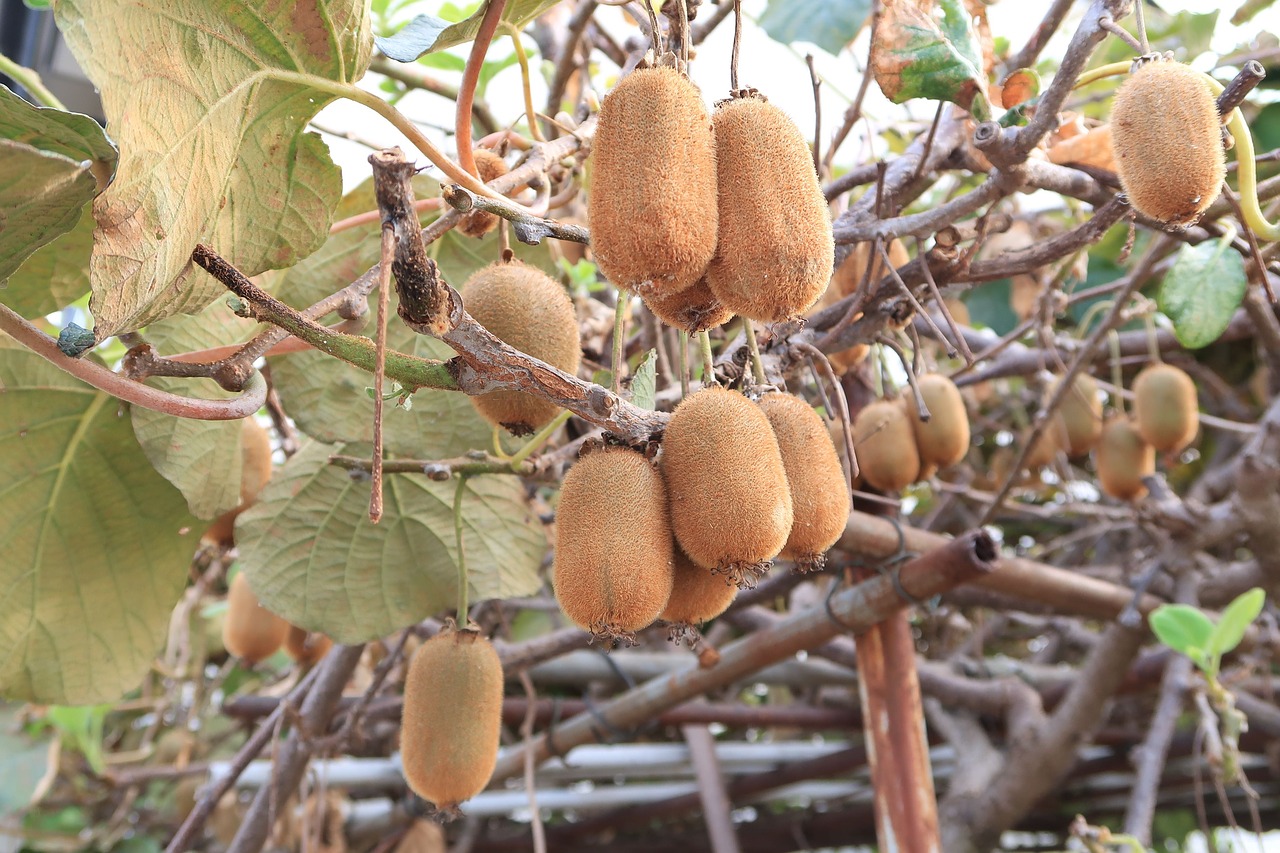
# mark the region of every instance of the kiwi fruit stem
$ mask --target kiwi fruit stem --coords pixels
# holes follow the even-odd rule
[[[618,289],[613,334],[612,363],[612,390],[615,395],[620,395],[625,339],[626,311],[629,305],[629,297],[622,289]]]
[[[570,410],[562,410],[523,446],[509,457],[509,462],[513,470],[517,470],[529,457],[543,446],[551,437],[573,414]]]
[[[766,378],[758,344],[752,321],[744,316],[743,321],[744,332],[750,354],[753,376],[756,383],[760,385],[766,384]]]
[[[708,331],[699,332],[699,342],[703,361],[704,369],[702,381],[704,386],[717,384],[714,374],[714,359],[712,354],[711,343]]]
[[[1108,341],[1110,353],[1110,365],[1112,377],[1112,383],[1117,392],[1113,396],[1114,403],[1117,410],[1121,415],[1125,414],[1125,404],[1123,394],[1118,392],[1123,388],[1123,373],[1121,365],[1121,356],[1119,336],[1117,329],[1111,329],[1108,333]]]
[[[678,343],[679,357],[680,367],[679,374],[681,389],[681,399],[688,396],[690,380],[689,373],[689,365],[688,361],[689,357],[688,346],[689,335],[681,332],[677,335]]]
[[[540,142],[546,141],[540,129],[533,101],[530,80],[530,70],[527,54],[522,43],[519,30],[508,22],[500,22],[500,27],[510,36],[521,72],[524,103],[530,132],[535,141]]]
[[[1280,240],[1280,225],[1268,221],[1262,211],[1257,197],[1257,178],[1254,146],[1249,126],[1240,110],[1236,107],[1226,119],[1226,126],[1235,141],[1237,156],[1240,206],[1246,222],[1260,240],[1270,242]],[[1116,76],[1129,73],[1132,67],[1132,61],[1123,61],[1104,65],[1083,74],[1078,78],[1074,88],[1079,88],[1110,76]],[[1220,96],[1226,88],[1207,73],[1199,72],[1215,96]]]
[[[468,476],[462,473],[458,478],[453,505],[453,517],[456,547],[457,581],[458,586],[457,597],[457,618],[463,625],[467,625],[468,603],[468,582],[463,538],[462,511],[462,500]]]

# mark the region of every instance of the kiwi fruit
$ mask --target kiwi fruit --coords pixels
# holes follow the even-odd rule
[[[412,791],[447,814],[456,812],[458,804],[483,791],[495,769],[500,737],[504,689],[502,664],[492,644],[474,629],[458,629],[451,622],[438,634],[421,645],[410,660],[405,683],[400,738],[401,761],[404,775]]]
[[[749,586],[786,544],[793,524],[793,504],[777,439],[764,412],[742,394],[713,385],[688,396],[676,407],[668,423],[662,445],[661,467],[670,500],[671,524],[680,548],[697,564],[724,574],[740,586]]]
[[[1155,449],[1145,441],[1139,431],[1127,417],[1112,417],[1103,428],[1096,447],[1096,464],[1100,486],[1104,493],[1120,500],[1135,500],[1144,496],[1148,491],[1141,478],[1155,472]]]
[[[234,537],[234,524],[237,517],[256,502],[258,496],[272,476],[272,447],[268,431],[253,417],[246,417],[241,422],[242,429],[240,439],[242,456],[241,463],[240,502],[235,508],[224,513],[213,521],[202,537],[204,541],[226,546],[232,544]]]
[[[499,217],[495,214],[487,211],[473,210],[463,214],[455,228],[461,233],[470,237],[480,238],[497,228]],[[501,156],[486,148],[478,148],[473,151],[473,156],[477,169],[479,180],[486,184],[508,173],[509,167]]]
[[[930,418],[927,422],[922,419],[914,395],[905,396],[922,469],[947,467],[961,461],[968,451],[971,437],[969,419],[963,398],[954,382],[942,374],[932,373],[919,377],[918,386]]]
[[[598,636],[626,638],[655,621],[668,602],[673,582],[672,534],[668,514],[667,489],[660,474],[642,454],[623,448],[609,448],[585,455],[564,477],[556,518],[553,580],[556,597],[566,617]]]
[[[676,293],[651,295],[643,300],[647,308],[662,322],[689,333],[699,332],[719,326],[733,317],[733,312],[725,307],[713,293],[703,277],[690,287]]]
[[[570,374],[576,373],[581,357],[578,327],[573,304],[563,287],[539,269],[517,261],[494,263],[475,272],[463,287],[463,298],[466,309],[479,323],[510,346]],[[550,401],[520,391],[498,390],[471,397],[471,401],[479,413],[489,421],[517,435],[530,434],[556,416],[558,407]]]
[[[698,89],[686,76],[668,66],[638,69],[621,80],[602,100],[592,147],[588,217],[593,252],[600,270],[614,285],[643,296],[673,293],[695,284],[703,276],[715,252],[717,233],[716,157],[710,119]]]
[[[1167,225],[1183,227],[1193,224],[1218,196],[1225,176],[1225,157],[1215,96],[1200,73],[1176,61],[1150,61],[1133,71],[1116,92],[1111,113],[1112,146],[1121,183],[1133,207],[1146,216]]]
[[[855,244],[851,252],[835,270],[826,298],[832,303],[853,294],[862,283],[866,269],[874,250],[874,242],[864,242]],[[889,241],[886,251],[895,269],[910,263],[910,257],[903,243],[896,238]],[[875,251],[875,262],[867,280],[873,285],[890,272],[879,252]]]
[[[763,322],[777,322],[804,312],[820,298],[832,277],[834,246],[827,204],[820,187],[808,143],[793,121],[778,107],[756,96],[722,102],[713,114],[719,189],[719,228],[717,249],[707,272],[708,284],[725,307],[738,315]]]
[[[677,546],[673,549],[674,561],[673,585],[669,599],[659,618],[676,626],[695,626],[722,614],[737,596],[738,588],[735,584],[690,560]]]
[[[914,430],[903,405],[891,400],[878,400],[864,407],[858,414],[853,424],[856,456],[863,481],[885,493],[896,493],[917,480],[921,468]]]
[[[1024,460],[1024,469],[1033,470],[1045,467],[1053,463],[1058,453],[1067,449],[1069,442],[1066,423],[1061,411],[1057,411],[1042,430]]]
[[[761,398],[759,405],[771,425],[780,450],[793,506],[793,523],[787,540],[779,556],[795,561],[799,569],[806,571],[822,567],[824,555],[840,537],[845,528],[851,508],[848,486],[837,452],[823,419],[803,400],[791,394],[769,393]]]
[[[304,629],[291,625],[285,641],[285,649],[288,655],[298,664],[305,667],[313,666],[326,655],[333,645],[333,641],[324,634],[316,632],[309,632]]]
[[[1066,446],[1069,457],[1085,456],[1097,443],[1103,428],[1102,406],[1097,394],[1098,388],[1095,378],[1087,374],[1081,373],[1074,378],[1071,389],[1065,395],[1058,410],[1064,421],[1067,439]]]
[[[223,643],[228,652],[245,660],[250,666],[273,655],[285,642],[290,626],[288,622],[263,606],[252,590],[244,572],[239,572],[232,581],[228,589],[226,617],[222,629]]]
[[[1134,415],[1138,431],[1146,442],[1160,452],[1179,452],[1194,440],[1199,427],[1198,403],[1196,386],[1190,376],[1179,368],[1163,363],[1150,365],[1139,372],[1133,383],[1134,397]]]

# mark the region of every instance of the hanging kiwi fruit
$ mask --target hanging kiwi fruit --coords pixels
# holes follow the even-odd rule
[[[922,472],[930,467],[944,468],[955,464],[964,458],[969,448],[971,435],[969,417],[962,395],[954,382],[942,374],[930,373],[918,378],[919,391],[930,417],[924,421],[913,393],[905,396],[921,464]]]
[[[273,655],[285,643],[290,627],[287,621],[261,605],[242,570],[235,575],[228,588],[226,613],[222,628],[223,644],[229,653],[243,659],[248,665],[253,665]]]
[[[1194,440],[1199,428],[1199,412],[1195,383],[1187,373],[1172,365],[1161,363],[1145,367],[1133,381],[1134,403],[1134,415],[1137,428],[1144,440],[1158,451],[1176,453],[1184,449]]]
[[[921,469],[920,457],[912,424],[905,407],[897,401],[884,399],[869,403],[858,414],[853,423],[856,456],[863,481],[881,491],[891,494],[899,492],[918,479]]]
[[[495,213],[479,210],[472,210],[463,214],[455,228],[461,233],[469,237],[480,238],[491,232],[497,227],[499,218]],[[509,167],[502,157],[487,148],[478,148],[472,151],[480,182],[488,183],[508,173]]]

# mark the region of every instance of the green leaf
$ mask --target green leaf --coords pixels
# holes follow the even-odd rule
[[[242,461],[241,444],[242,423],[238,421],[210,421],[176,417],[136,406],[131,412],[134,433],[144,453],[159,473],[182,492],[192,516],[209,520],[239,504]],[[171,355],[242,342],[260,330],[257,323],[237,316],[220,300],[197,315],[183,315],[162,320],[147,327],[147,340],[160,354]],[[227,399],[234,395],[208,380],[153,377],[147,383],[167,392],[205,399]]]
[[[325,242],[332,209],[340,196],[341,176],[318,135],[303,132],[310,119],[334,97],[316,83],[354,83],[366,71],[372,42],[366,4],[357,0],[310,0],[281,4],[207,3],[202,0],[141,0],[130,4],[61,0],[55,8],[55,21],[82,67],[101,92],[105,113],[122,152],[116,179],[94,204],[97,226],[91,274],[98,339],[183,311],[200,310],[222,291],[220,286],[190,263],[189,252],[199,242],[209,243],[247,276],[298,262]]]
[[[302,628],[322,631],[342,643],[362,642],[383,636],[453,606],[456,601],[457,572],[452,503],[456,482],[438,483],[416,475],[392,475],[384,483],[384,515],[377,526],[368,522],[369,480],[327,464],[330,453],[368,454],[368,446],[336,447],[313,442],[306,445],[277,472],[254,506],[239,517],[236,532],[242,567],[265,606]],[[540,587],[539,570],[546,548],[546,537],[517,477],[483,476],[468,479],[462,507],[470,599],[474,601],[530,595]]]
[[[0,650],[0,695],[51,704],[82,704],[113,700],[139,682],[163,641],[173,607],[184,587],[197,536],[180,494],[154,471],[139,447],[117,400],[84,384],[9,339],[0,336],[0,469],[6,473],[0,492]]]
[[[657,351],[651,349],[645,356],[636,370],[631,382],[632,402],[638,407],[651,410],[655,409]]]
[[[1149,624],[1160,642],[1177,652],[1186,655],[1203,668],[1205,659],[1205,652],[1214,629],[1213,622],[1197,608],[1180,604],[1166,604],[1158,607],[1150,615]]]
[[[869,0],[842,0],[835,2],[828,0],[770,0],[757,22],[774,41],[785,44],[801,41],[809,42],[832,54],[837,54],[855,38],[870,13],[871,7]]]
[[[21,810],[29,804],[40,781],[49,769],[49,736],[34,737],[24,732],[21,723],[25,706],[21,704],[0,702],[0,825],[5,815]]]
[[[95,193],[96,181],[87,163],[12,140],[0,139],[0,284],[7,280],[31,254],[75,226],[84,205]]]
[[[1161,284],[1157,300],[1159,308],[1172,321],[1176,338],[1187,349],[1198,349],[1212,343],[1225,331],[1246,293],[1247,280],[1242,257],[1232,250],[1226,241],[1214,240],[1195,245],[1183,245]]]
[[[488,4],[483,4],[470,17],[456,23],[435,15],[420,14],[390,37],[375,37],[375,45],[386,56],[399,62],[412,62],[422,55],[439,51],[474,40],[478,32]],[[521,28],[560,0],[509,0],[503,10],[501,20]]]
[[[961,0],[938,0],[936,12],[924,12],[913,3],[900,1],[885,5],[884,16],[877,28],[870,57],[873,74],[883,93],[893,102],[902,103],[913,98],[925,98],[952,102],[966,108],[981,122],[990,117],[981,45]]]
[[[5,283],[0,286],[0,301],[22,316],[29,318],[44,316],[75,302],[89,291],[89,264],[96,224],[92,216],[91,203],[86,201],[73,228],[42,246],[29,256]]]
[[[15,94],[7,87],[0,85],[0,138],[24,143],[40,150],[59,154],[76,161],[93,160],[91,168],[101,177],[100,184],[105,186],[113,173],[118,159],[118,152],[96,121],[88,116],[56,109],[35,106]]]
[[[84,755],[92,770],[100,776],[105,772],[106,764],[102,743],[105,719],[112,706],[108,704],[79,706],[54,706],[49,708],[45,717],[59,733],[64,744]]]
[[[1265,604],[1265,593],[1263,589],[1255,587],[1235,598],[1223,611],[1206,646],[1208,653],[1216,658],[1226,654],[1238,646],[1250,626],[1260,615]]]

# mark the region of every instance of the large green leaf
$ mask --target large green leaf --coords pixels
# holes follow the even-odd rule
[[[145,454],[157,471],[182,492],[193,515],[207,520],[239,504],[241,471],[241,423],[237,421],[210,421],[182,418],[139,407],[130,411],[134,432]],[[171,355],[242,342],[259,330],[258,323],[236,316],[220,299],[197,315],[181,315],[157,322],[147,328],[147,340],[162,354]],[[208,399],[228,399],[231,395],[209,380],[156,377],[148,380],[148,384],[172,393]]]
[[[86,202],[94,196],[96,182],[88,163],[12,140],[0,139],[0,284],[9,278],[33,252],[74,227]]]
[[[155,472],[140,449],[117,400],[86,385],[0,335],[0,469],[6,473],[0,491],[0,694],[42,703],[81,704],[113,700],[140,681],[163,640],[171,612],[184,587],[197,533],[180,494]]]
[[[799,41],[811,42],[831,54],[837,54],[855,38],[870,13],[871,5],[870,0],[842,0],[835,2],[828,0],[771,0],[757,22],[771,38],[783,44]]]
[[[189,253],[199,241],[210,243],[247,275],[292,264],[316,250],[325,240],[332,210],[340,195],[340,173],[318,135],[302,132],[310,119],[334,97],[316,85],[324,81],[355,82],[367,67],[372,42],[366,4],[357,0],[301,0],[285,4],[258,0],[140,0],[130,3],[58,0],[55,20],[82,67],[100,90],[109,124],[120,145],[121,157],[116,179],[94,204],[97,227],[91,273],[97,339],[182,311],[200,310],[221,290],[205,274],[194,275]]]
[[[1162,282],[1158,296],[1158,307],[1172,320],[1175,335],[1181,344],[1188,349],[1198,349],[1212,343],[1225,331],[1246,293],[1248,284],[1242,257],[1232,250],[1227,240],[1216,240],[1182,247]]]
[[[86,115],[32,105],[0,84],[0,138],[21,142],[41,150],[59,154],[77,161],[88,160],[93,161],[93,168],[100,177],[100,184],[105,185],[114,171],[118,158],[118,152],[95,120]]]
[[[384,486],[384,512],[379,525],[368,522],[369,480],[326,463],[333,452],[368,453],[368,447],[347,447],[308,443],[279,470],[253,507],[238,518],[236,534],[242,565],[264,605],[298,626],[324,632],[339,642],[352,643],[376,639],[455,605],[457,569],[452,505],[457,481],[439,483],[417,475],[389,475]],[[530,595],[540,586],[538,571],[546,549],[546,537],[518,479],[506,475],[469,478],[461,508],[470,600]]]
[[[389,58],[402,62],[413,62],[420,56],[475,40],[487,7],[487,2],[464,20],[454,23],[444,18],[426,14],[418,15],[391,37],[375,37],[377,48]],[[560,0],[508,0],[502,12],[502,20],[521,28]]]
[[[925,98],[953,102],[967,109],[980,120],[987,120],[990,116],[981,45],[962,0],[938,0],[935,8],[925,12],[911,0],[886,0],[882,19],[877,27],[870,57],[873,74],[883,93],[893,102],[901,103],[913,98]]]
[[[90,202],[85,202],[74,227],[38,249],[28,257],[0,288],[0,301],[24,317],[32,318],[46,315],[75,302],[89,291],[89,265],[95,227]]]

